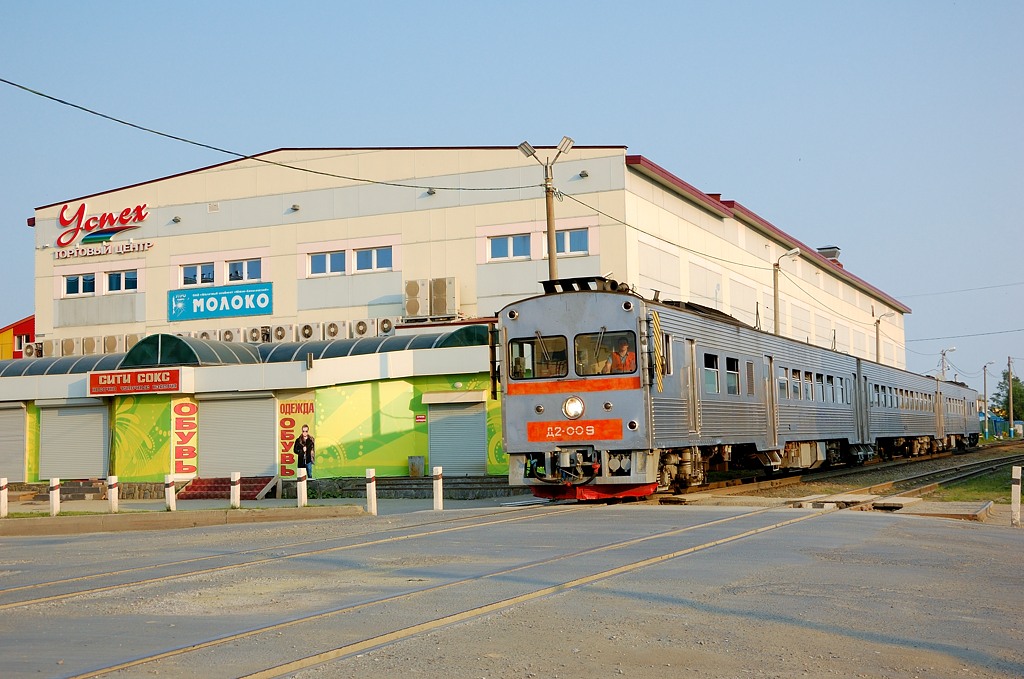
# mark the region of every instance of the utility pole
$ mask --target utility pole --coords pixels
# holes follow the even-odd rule
[[[940,350],[941,360],[941,377],[942,381],[946,381],[946,367],[947,363],[946,358],[946,354],[950,352],[956,351],[956,347],[951,347],[951,348]]]
[[[564,135],[562,140],[558,146],[554,159],[541,161],[532,145],[525,141],[518,146],[519,150],[527,157],[532,157],[545,168],[544,187],[545,193],[546,230],[548,253],[548,272],[549,280],[557,280],[557,245],[555,225],[554,204],[555,190],[553,184],[553,177],[552,166],[563,153],[568,153],[574,145],[574,140]]]
[[[1013,387],[1012,357],[1008,357],[1008,406],[1009,432],[1010,439],[1014,437],[1015,429],[1014,423],[1013,400]]]
[[[984,400],[983,404],[984,412],[984,436],[985,440],[989,440],[989,408],[988,399],[987,376],[987,366],[995,363],[993,362],[988,362],[983,366],[984,382]]]

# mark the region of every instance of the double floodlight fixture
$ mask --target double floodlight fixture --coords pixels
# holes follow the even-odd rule
[[[536,154],[536,149],[527,141],[522,142],[518,147],[521,152],[527,157],[532,157],[538,160],[543,165],[547,166],[553,164],[561,154],[570,152],[574,144],[574,140],[567,136],[563,137],[557,148],[557,152],[554,159],[545,163],[538,158]]]

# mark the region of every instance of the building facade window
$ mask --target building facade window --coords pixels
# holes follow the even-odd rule
[[[228,281],[232,282],[247,281],[259,281],[261,278],[261,259],[252,259],[248,260],[230,261],[227,263],[228,277]]]
[[[212,285],[214,281],[214,263],[208,263],[185,265],[181,267],[182,286],[207,285]]]
[[[356,250],[355,257],[356,271],[383,271],[392,269],[392,246],[373,248],[360,250]]]
[[[589,234],[587,229],[573,229],[575,230],[560,231],[555,234],[556,238],[556,250],[557,254],[581,255],[589,253]]]
[[[501,236],[497,236],[489,238],[489,260],[527,259],[531,257],[530,236],[527,234],[516,234],[518,235]]]
[[[314,253],[309,256],[309,276],[335,275],[345,273],[345,251],[328,252]]]
[[[89,274],[83,274],[69,275],[64,277],[64,293],[66,297],[95,295],[95,274]]]
[[[107,272],[107,292],[111,293],[136,291],[138,288],[138,277],[137,270],[125,270],[127,271]]]

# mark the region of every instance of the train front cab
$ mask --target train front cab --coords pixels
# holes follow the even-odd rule
[[[645,396],[645,360],[639,301],[632,295],[617,293],[569,293],[539,296],[508,306],[499,314],[504,366],[502,419],[504,442],[510,465],[509,482],[511,486],[527,486],[535,496],[551,499],[602,499],[612,497],[645,497],[657,490],[658,460],[649,443],[649,417]]]

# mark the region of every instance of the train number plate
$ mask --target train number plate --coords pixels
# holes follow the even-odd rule
[[[590,420],[570,422],[527,422],[527,440],[536,442],[547,441],[619,440],[623,438],[622,420]]]

